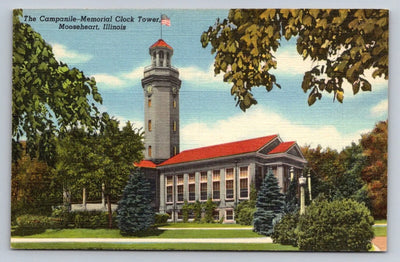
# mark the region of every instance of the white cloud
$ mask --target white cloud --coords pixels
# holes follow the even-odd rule
[[[384,115],[387,114],[388,110],[388,100],[386,99],[379,102],[379,103],[372,107],[370,111],[371,115],[375,117],[379,117]]]
[[[106,87],[119,87],[125,85],[125,81],[119,77],[108,74],[96,74],[92,76],[96,77],[95,78],[97,83],[102,83],[106,85],[108,86]]]
[[[257,109],[235,115],[225,120],[221,120],[211,124],[207,123],[192,123],[182,127],[181,131],[182,149],[187,149],[233,141],[275,134],[279,134],[284,141],[289,141],[294,140],[301,146],[306,144],[315,147],[319,144],[324,147],[329,147],[340,150],[344,147],[348,146],[352,141],[357,142],[361,134],[369,130],[360,130],[352,134],[343,135],[333,126],[323,126],[317,125],[309,126],[301,124],[293,123],[278,114],[263,107],[258,107]]]
[[[141,120],[128,119],[128,118],[121,116],[113,116],[115,119],[119,121],[119,125],[121,129],[124,125],[125,127],[126,122],[130,121],[130,122],[133,126],[133,127],[138,129],[143,128],[144,124],[145,123]]]
[[[278,49],[274,56],[276,57],[277,65],[277,69],[270,72],[273,73],[289,75],[303,75],[307,71],[311,70],[318,63],[312,62],[308,57],[305,61],[297,52],[295,46],[292,48],[286,48],[282,50]]]
[[[145,67],[136,67],[138,68],[134,68],[131,72],[123,74],[122,73],[122,77],[123,77],[129,80],[138,80],[142,78],[143,78],[144,68]]]
[[[84,54],[73,50],[69,50],[66,46],[56,43],[54,43],[50,45],[52,45],[52,49],[55,56],[58,61],[62,61],[66,63],[84,63],[90,60],[93,56],[89,54]]]
[[[214,76],[214,66],[215,65],[211,64],[206,71],[196,66],[192,66],[179,68],[180,76],[181,79],[185,81],[193,81],[197,83],[198,84],[222,84],[223,82],[223,75],[221,74]]]

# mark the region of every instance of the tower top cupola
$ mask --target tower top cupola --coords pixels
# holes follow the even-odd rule
[[[171,67],[171,58],[173,54],[173,48],[169,45],[162,39],[157,40],[154,44],[150,46],[149,51],[150,56],[151,54],[152,62],[152,66],[155,67]]]

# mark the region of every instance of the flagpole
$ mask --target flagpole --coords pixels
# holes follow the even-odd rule
[[[160,39],[162,39],[162,20],[161,22],[162,18],[162,14],[160,14],[160,20],[161,18],[160,23],[161,35]]]

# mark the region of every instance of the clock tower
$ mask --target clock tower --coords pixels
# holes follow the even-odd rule
[[[144,138],[145,151],[144,156],[146,160],[150,160],[156,163],[160,163],[179,153],[179,91],[181,84],[179,77],[179,71],[175,68],[171,66],[171,58],[173,54],[173,48],[160,38],[159,40],[149,47],[149,53],[151,57],[151,65],[144,68],[144,77],[142,80],[142,85],[144,93],[144,112],[145,140]]]

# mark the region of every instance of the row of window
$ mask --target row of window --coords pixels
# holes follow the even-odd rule
[[[248,199],[249,195],[249,182],[248,167],[239,167],[239,199]],[[225,171],[225,200],[233,200],[235,197],[235,183],[234,168],[227,168]],[[220,170],[213,170],[212,173],[211,198],[214,200],[221,200],[221,177]],[[208,176],[207,172],[200,172],[199,187],[199,195],[198,200],[205,201],[208,199]],[[188,192],[188,197],[187,201],[191,202],[196,201],[196,182],[194,173],[190,173],[188,176],[187,188]],[[184,202],[184,175],[177,175],[175,183],[176,187],[176,202]],[[173,195],[174,181],[174,176],[166,176],[166,203],[174,203]]]
[[[147,151],[148,157],[152,157],[152,146],[148,146]],[[172,151],[173,149],[173,153],[174,157],[178,152],[177,151],[177,147],[175,146],[173,146]]]
[[[148,107],[150,108],[152,105],[152,100],[150,99],[148,99]],[[176,108],[177,107],[177,103],[175,99],[173,101],[173,108]]]
[[[225,216],[224,216],[226,221],[233,221],[234,219],[234,210],[232,209],[226,209],[225,212]],[[215,210],[213,214],[213,218],[216,222],[217,221],[220,219],[219,212],[218,210]],[[177,213],[177,219],[179,220],[183,219],[183,215],[182,210],[178,210]],[[194,219],[194,214],[193,210],[189,210],[188,213],[188,219]],[[166,212],[172,217],[172,211],[170,210]]]
[[[177,130],[177,123],[174,119],[172,129],[175,133]],[[148,131],[152,131],[152,120],[148,120]]]

